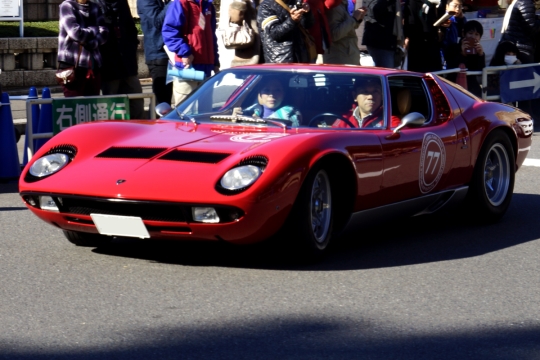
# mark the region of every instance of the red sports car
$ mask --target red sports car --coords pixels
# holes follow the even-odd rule
[[[458,201],[468,201],[478,219],[498,219],[506,212],[512,197],[515,173],[526,157],[531,145],[533,122],[529,115],[511,106],[480,100],[460,87],[433,75],[385,69],[341,66],[284,64],[240,67],[223,71],[209,79],[174,109],[161,104],[161,113],[170,111],[159,120],[123,121],[102,121],[78,125],[65,130],[47,142],[28,163],[20,178],[20,194],[30,210],[43,220],[63,230],[68,240],[78,245],[96,246],[115,237],[224,241],[239,244],[254,243],[270,237],[281,229],[290,236],[290,241],[312,256],[322,253],[333,238],[346,230],[375,219],[431,213]]]

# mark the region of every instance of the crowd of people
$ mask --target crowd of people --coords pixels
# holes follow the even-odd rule
[[[361,6],[354,0],[262,0],[230,0],[218,23],[213,0],[137,0],[137,8],[144,37],[145,60],[153,81],[152,86],[158,102],[180,103],[200,83],[200,79],[177,78],[171,83],[166,80],[171,63],[179,70],[192,68],[203,73],[205,78],[219,71],[218,36],[234,54],[231,66],[262,63],[294,63],[361,64],[357,29],[364,21],[365,25],[362,41],[376,66],[426,72],[457,68],[480,70],[486,66],[484,49],[480,43],[484,30],[479,21],[465,19],[463,0],[364,0]],[[76,81],[64,84],[64,96],[123,94],[141,92],[136,53],[138,43],[136,27],[126,0],[65,0],[60,6],[60,29],[58,53],[59,70],[74,67]],[[534,0],[515,0],[509,4],[504,18],[502,39],[489,66],[536,62],[535,49],[540,22],[536,17]],[[465,85],[472,92],[480,96],[482,90],[476,78],[469,76]],[[130,110],[133,117],[139,117],[143,110],[141,101],[134,101]],[[492,77],[489,87],[493,90],[498,86],[498,78]],[[449,18],[436,24],[447,13]]]

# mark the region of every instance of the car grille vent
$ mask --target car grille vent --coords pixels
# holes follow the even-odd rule
[[[68,156],[72,161],[75,156],[77,152],[77,150],[75,146],[67,144],[62,144],[54,147],[49,150],[44,156],[57,153],[62,153],[68,155]]]
[[[67,197],[58,197],[58,203],[61,204],[60,209],[60,213],[66,213],[84,215],[89,215],[93,213],[108,215],[131,216],[141,217],[143,220],[156,221],[179,222],[186,222],[186,217],[185,213],[188,209],[184,206],[173,204],[154,202],[124,201],[113,201],[105,199],[101,200]]]
[[[255,155],[246,158],[242,160],[242,161],[238,164],[242,166],[245,165],[252,165],[257,166],[264,170],[268,163],[268,159],[264,156],[260,155]]]
[[[96,157],[101,158],[112,158],[135,159],[149,159],[168,149],[166,148],[160,148],[128,147],[112,147],[97,155]]]
[[[159,158],[159,159],[166,160],[193,162],[205,163],[216,164],[231,155],[230,154],[222,153],[199,152],[195,151],[175,150],[170,152]]]

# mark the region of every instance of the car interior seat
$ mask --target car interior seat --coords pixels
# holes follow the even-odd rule
[[[412,103],[412,95],[410,89],[406,88],[404,88],[399,90],[397,94],[397,106],[399,114],[397,115],[401,118],[409,113],[411,109]]]

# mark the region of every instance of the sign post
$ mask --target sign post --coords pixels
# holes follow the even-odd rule
[[[61,98],[52,100],[53,126],[53,133],[57,134],[61,131],[71,126],[82,123],[99,120],[130,120],[129,105],[129,101],[127,96],[116,96],[118,97],[86,98]]]
[[[540,66],[533,66],[529,67],[519,68],[508,70],[502,72],[500,78],[500,87],[501,101],[506,103],[509,102],[529,100],[537,98],[540,98],[540,92],[538,91],[540,88]]]
[[[24,32],[23,9],[23,0],[0,0],[0,21],[19,21],[19,27],[20,37],[24,37]]]

